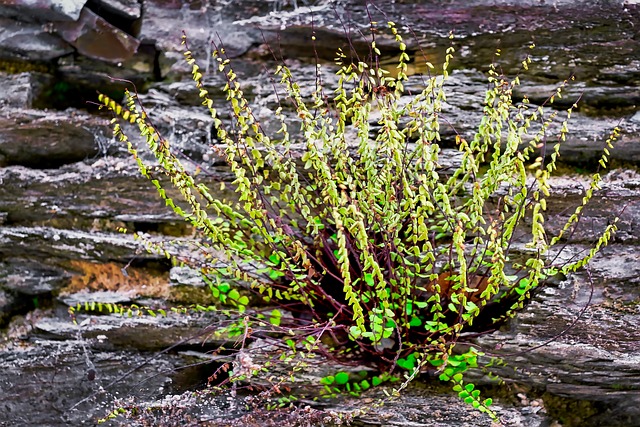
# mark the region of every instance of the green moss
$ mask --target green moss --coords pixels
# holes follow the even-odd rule
[[[53,67],[51,64],[42,62],[32,62],[18,61],[8,60],[0,60],[0,72],[4,72],[10,74],[17,74],[25,72],[33,72],[50,73],[53,71]]]

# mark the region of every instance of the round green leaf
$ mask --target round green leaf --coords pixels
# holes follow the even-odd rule
[[[326,386],[333,384],[335,381],[335,380],[334,376],[325,376],[327,377],[323,377],[320,381],[320,383]]]
[[[346,384],[349,380],[349,374],[346,372],[338,372],[335,376],[335,382],[338,384],[342,385]]]
[[[236,289],[231,289],[228,294],[229,298],[236,301],[240,298],[240,294],[239,293]]]

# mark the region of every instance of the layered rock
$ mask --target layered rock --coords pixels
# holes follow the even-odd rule
[[[202,110],[180,49],[183,30],[204,71],[213,71],[212,49],[224,47],[264,128],[275,134],[280,126],[271,119],[279,101],[273,94],[273,57],[286,58],[305,94],[315,85],[317,55],[328,88],[336,48],[366,56],[370,16],[381,24],[393,19],[401,30],[412,29],[406,39],[412,59],[407,89],[421,90],[425,59],[438,65],[449,45],[456,47],[444,116],[452,127],[443,128],[444,161],[455,161],[454,131],[471,138],[482,116],[487,66],[496,58],[503,71],[515,76],[526,53],[533,61],[514,95],[542,105],[554,93],[556,85],[573,75],[577,78],[550,107],[561,112],[580,99],[560,154],[566,172],[552,181],[556,188],[548,203],[551,227],[560,225],[583,196],[587,183],[581,172],[593,170],[610,129],[620,123],[623,131],[610,158],[621,168],[606,176],[601,194],[585,212],[580,228],[569,237],[567,255],[580,250],[617,214],[621,227],[613,246],[594,261],[591,279],[583,274],[546,290],[508,329],[482,339],[478,344],[508,360],[509,366],[495,369],[523,398],[507,393],[498,410],[508,425],[543,426],[558,420],[564,425],[638,425],[638,307],[639,176],[634,170],[640,162],[638,105],[640,12],[635,1],[508,1],[436,2],[429,0],[394,2],[366,9],[359,0],[286,2],[255,0],[209,2],[97,0],[87,2],[13,1],[0,5],[0,323],[10,325],[0,355],[1,416],[17,424],[59,425],[86,422],[99,416],[113,396],[91,395],[102,385],[109,393],[125,389],[124,374],[131,385],[142,381],[145,394],[137,387],[132,393],[149,402],[182,388],[169,385],[174,367],[207,357],[170,354],[143,359],[139,351],[156,351],[197,333],[213,318],[126,321],[114,315],[80,317],[81,327],[71,325],[65,309],[89,298],[103,303],[148,305],[206,303],[206,288],[192,272],[176,269],[156,255],[147,254],[130,237],[117,231],[122,227],[162,236],[190,237],[191,231],[159,201],[153,189],[138,174],[125,148],[112,139],[108,119],[95,106],[97,90],[118,98],[134,84],[160,131],[213,181],[229,179],[228,170],[212,160],[211,145],[217,143],[209,114]],[[416,386],[397,402],[362,419],[362,424],[408,425],[487,425],[487,420],[459,407],[456,398]],[[183,396],[192,415],[215,425],[238,423],[247,415],[241,409],[225,412],[229,400],[220,400],[205,414]],[[223,76],[213,74],[205,78],[224,114]],[[376,37],[388,64],[398,55],[397,45],[381,32]],[[206,382],[206,369],[181,380],[185,389]],[[343,409],[356,402],[333,403],[328,407]],[[202,343],[196,340],[181,350],[191,350]],[[50,392],[41,397],[42,384],[49,384]],[[572,324],[588,301],[592,305]],[[88,396],[74,411],[66,410]],[[253,421],[264,426],[270,417]]]

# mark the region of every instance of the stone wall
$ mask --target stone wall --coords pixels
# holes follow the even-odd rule
[[[278,130],[269,120],[276,104],[271,83],[272,55],[285,58],[295,71],[302,87],[310,87],[315,77],[315,56],[328,69],[338,46],[365,53],[369,19],[363,1],[350,0],[293,2],[256,0],[181,1],[165,0],[19,1],[0,1],[0,323],[7,328],[0,353],[0,395],[0,415],[18,425],[90,422],[103,409],[90,401],[62,416],[55,409],[70,407],[100,385],[112,392],[123,386],[114,381],[123,373],[109,364],[111,355],[129,367],[142,363],[138,356],[127,359],[122,352],[159,350],[188,333],[194,334],[204,323],[152,325],[91,318],[81,329],[70,329],[65,307],[85,298],[116,302],[142,302],[156,299],[183,302],[195,294],[206,300],[206,290],[195,276],[174,269],[161,258],[144,253],[133,240],[117,231],[118,227],[188,238],[191,230],[165,208],[147,182],[139,177],[129,153],[112,138],[107,117],[95,107],[98,90],[118,98],[134,84],[159,128],[213,180],[226,178],[227,170],[210,161],[210,144],[216,144],[208,115],[199,108],[189,69],[182,61],[180,38],[184,30],[204,69],[212,68],[210,43],[225,47],[265,128]],[[393,20],[416,35],[407,37],[414,73],[420,74],[423,55],[436,65],[443,57],[452,30],[457,51],[449,84],[447,120],[463,135],[471,135],[480,119],[486,79],[484,73],[500,47],[499,65],[508,73],[516,73],[525,54],[531,52],[533,63],[517,96],[527,95],[534,104],[546,101],[558,83],[574,75],[577,80],[555,104],[560,111],[580,99],[569,136],[561,151],[567,174],[554,178],[558,188],[549,209],[553,220],[560,222],[567,214],[566,208],[583,197],[585,179],[578,173],[593,169],[609,129],[621,122],[623,133],[612,156],[617,169],[606,177],[602,197],[588,210],[582,231],[572,236],[576,251],[616,214],[621,216],[621,230],[612,246],[593,266],[593,291],[584,275],[550,289],[507,329],[484,339],[480,344],[497,353],[519,353],[508,369],[498,369],[514,392],[501,402],[503,414],[517,425],[640,425],[639,318],[640,250],[639,206],[640,120],[640,9],[636,1],[397,1],[368,7],[374,21]],[[486,425],[486,420],[459,411],[448,395],[425,394],[419,388],[381,413],[390,425]],[[54,383],[59,393],[48,395],[37,413],[24,412],[39,388],[39,381]],[[592,303],[580,321],[549,345],[534,348],[560,334],[588,301]],[[379,34],[379,46],[390,59],[398,52],[393,42]],[[147,389],[151,397],[164,394],[155,388],[169,386],[168,373]],[[446,416],[437,418],[420,409],[435,400]],[[443,147],[453,147],[453,130],[444,130]],[[173,355],[157,362],[173,368],[178,363]],[[98,369],[98,382],[87,382],[89,369]],[[19,378],[27,372],[40,380],[27,383]],[[206,81],[214,86],[223,80],[213,74]],[[70,392],[69,381],[82,382],[82,387]],[[316,46],[310,50],[311,31],[316,32]],[[418,88],[421,81],[416,77],[407,87]],[[151,336],[153,330],[175,332]],[[375,417],[362,421],[375,426]]]

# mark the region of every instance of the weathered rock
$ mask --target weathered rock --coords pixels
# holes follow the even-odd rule
[[[43,22],[47,22],[56,20],[65,21],[77,20],[86,1],[87,0],[4,0],[0,8],[0,16],[13,18],[22,21],[29,22],[36,20]]]
[[[109,290],[103,291],[91,291],[85,288],[84,289],[76,290],[72,293],[67,293],[60,295],[57,299],[68,307],[75,307],[79,305],[83,305],[85,302],[89,302],[99,304],[118,304],[123,305],[132,303],[137,294],[134,292],[125,290],[121,291],[120,290],[116,291]]]
[[[93,8],[99,15],[104,14],[112,14],[128,20],[136,20],[140,18],[142,13],[142,3],[135,0],[96,0],[88,2],[89,6]]]
[[[39,337],[60,340],[72,340],[81,328],[83,337],[90,339],[96,339],[100,342],[94,344],[104,349],[123,349],[147,351],[161,351],[175,345],[184,348],[191,346],[209,349],[216,349],[222,345],[227,344],[225,340],[211,338],[212,329],[207,329],[207,325],[215,324],[219,319],[215,316],[199,316],[173,313],[167,309],[168,317],[161,316],[153,317],[149,315],[139,316],[134,312],[133,317],[117,315],[88,316],[84,315],[77,316],[77,322],[82,325],[80,329],[67,318],[43,318],[34,324],[34,334]],[[107,309],[103,307],[102,312],[106,313]],[[92,295],[87,295],[90,301]]]
[[[112,138],[112,133],[106,120],[70,109],[63,112],[50,112],[34,110],[18,110],[5,108],[0,118],[2,125],[0,132],[0,162],[1,166],[14,165],[22,165],[37,168],[54,168],[66,164],[78,162],[95,156],[101,151],[105,152],[105,147]]]
[[[21,165],[36,168],[54,168],[64,164],[77,162],[94,156],[99,153],[99,146],[93,133],[75,123],[62,122],[58,120],[43,119],[18,123],[12,120],[0,120],[0,165],[4,166],[11,165]]]
[[[383,398],[382,393],[365,393],[360,398],[335,400],[305,401],[282,409],[266,410],[259,408],[251,408],[251,399],[226,395],[221,397],[201,396],[194,396],[190,393],[168,396],[161,400],[144,403],[143,407],[150,409],[139,412],[128,418],[123,417],[122,421],[135,425],[156,424],[177,422],[183,425],[238,427],[245,426],[258,427],[276,427],[284,424],[294,426],[313,426],[317,425],[330,426],[348,425],[373,427],[377,426],[456,427],[460,426],[471,427],[489,426],[491,422],[488,418],[460,404],[457,396],[447,393],[436,387],[410,387],[407,394],[379,408],[374,408],[364,416],[352,419],[348,424],[338,416],[338,411],[349,413],[361,407],[363,400],[369,404],[376,398]],[[541,427],[549,425],[545,418],[545,410],[536,399],[533,405],[525,405],[519,408],[496,406],[496,411],[506,425],[516,427]]]
[[[147,358],[133,352],[95,351],[89,347],[96,340],[49,341],[39,340],[29,343],[4,346],[0,351],[0,392],[4,398],[0,402],[0,416],[8,426],[29,425],[55,426],[82,425],[95,425],[97,419],[104,417],[113,410],[113,399],[134,394],[153,399],[161,395],[171,382],[169,375],[181,363],[178,357],[169,355],[159,358]]]
[[[201,276],[200,272],[189,267],[173,267],[170,271],[170,278],[174,285],[186,285],[194,287],[202,287],[206,285]]]
[[[38,257],[42,259],[51,258],[70,259],[103,260],[122,259],[126,261],[134,255],[139,246],[132,238],[124,235],[75,231],[51,228],[27,227],[1,227],[0,232],[0,253],[6,257],[8,255],[16,257]]]
[[[61,296],[65,297],[65,301],[84,298],[92,299],[92,295],[87,295],[74,297],[74,293],[83,293],[88,291],[115,292],[126,299],[146,297],[166,299],[169,295],[168,267],[160,262],[148,258],[138,260],[135,266],[130,265],[136,260],[132,259],[126,264],[120,261],[104,262],[92,262],[73,259],[67,260],[63,263],[73,274],[63,290]]]
[[[169,278],[170,264],[161,256],[144,252],[141,245],[129,235],[99,232],[77,232],[49,228],[27,227],[2,227],[0,231],[0,258],[4,272],[0,277],[0,287],[21,295],[60,294],[65,302],[74,301],[70,293],[93,291],[108,291],[121,293],[125,299],[158,298],[173,300],[187,304],[194,302],[188,299],[192,289],[171,289]],[[199,293],[209,294],[208,289],[202,288]],[[205,298],[201,297],[195,302],[203,302]],[[92,295],[84,295],[90,299]],[[83,298],[79,295],[75,300]]]
[[[18,61],[26,61],[45,62],[50,61],[73,52],[73,48],[59,38],[45,31],[40,25],[16,21],[5,18],[0,18],[0,58]]]
[[[640,207],[637,201],[640,196],[640,177],[637,172],[629,170],[613,170],[604,176],[601,184],[602,189],[595,193],[594,200],[584,209],[583,217],[578,226],[565,237],[568,242],[591,242],[604,228],[618,217],[618,231],[614,237],[615,241],[627,244],[637,244],[640,239],[640,231],[638,227],[636,218],[640,215]],[[568,175],[552,178],[550,183],[554,189],[547,212],[549,216],[549,230],[557,232],[581,202],[590,184],[590,180],[584,175]]]
[[[42,167],[61,150],[66,160],[48,165],[57,168],[36,170],[19,165],[0,168],[0,258],[1,266],[0,313],[16,313],[26,307],[24,295],[56,294],[57,300],[72,305],[88,300],[117,303],[160,304],[166,299],[193,302],[195,288],[206,292],[195,275],[174,269],[157,256],[146,254],[128,237],[115,231],[119,226],[156,235],[188,236],[191,231],[163,205],[148,182],[138,177],[133,162],[121,145],[114,144],[105,123],[78,113],[50,114],[6,108],[87,108],[85,101],[96,101],[96,88],[119,100],[125,85],[110,81],[110,77],[132,80],[142,93],[148,112],[172,145],[197,162],[208,180],[228,180],[228,170],[215,166],[208,145],[217,143],[208,113],[202,109],[179,46],[181,31],[185,29],[203,70],[214,70],[210,42],[221,38],[257,116],[271,136],[280,128],[271,113],[278,104],[272,85],[274,63],[258,26],[278,57],[284,55],[306,97],[313,89],[316,70],[311,34],[316,33],[315,49],[322,61],[321,73],[330,71],[336,47],[347,46],[342,25],[349,27],[354,48],[367,56],[368,16],[362,0],[318,1],[296,8],[279,1],[280,13],[274,14],[274,3],[258,0],[202,2],[144,1],[144,16],[140,18],[141,5],[127,0],[95,0],[88,6],[108,22],[113,35],[129,34],[119,53],[90,31],[77,39],[78,52],[37,24],[74,17],[57,13],[41,15],[41,2],[29,9],[0,6],[0,69],[25,73],[0,78],[3,127],[13,139],[37,124],[45,123],[46,137],[67,138],[61,129],[89,137],[80,156],[69,143],[63,150],[52,145],[36,157],[9,143],[8,153],[30,167]],[[561,110],[582,97],[560,159],[580,170],[595,162],[609,130],[623,118],[623,133],[610,157],[620,163],[640,163],[638,105],[640,18],[636,1],[597,1],[480,0],[447,3],[421,0],[389,3],[383,11],[368,9],[382,27],[388,19],[411,26],[417,37],[405,36],[411,56],[409,90],[421,90],[422,52],[437,66],[451,42],[456,49],[443,117],[464,137],[472,136],[482,116],[487,67],[500,46],[499,69],[515,76],[526,53],[531,52],[533,62],[516,94],[539,104],[553,93],[553,86],[573,74],[578,78],[551,107]],[[594,290],[592,297],[585,275],[546,289],[508,329],[479,342],[488,351],[505,355],[509,367],[495,369],[517,390],[525,390],[531,402],[514,408],[511,393],[497,405],[506,425],[547,426],[559,420],[565,425],[638,425],[638,301],[639,181],[637,173],[627,170],[608,173],[594,203],[585,209],[580,228],[567,236],[566,258],[581,252],[614,215],[621,215],[616,245],[593,262]],[[89,340],[77,341],[77,331],[63,314],[30,320],[38,330],[19,335],[28,341],[0,354],[0,417],[18,425],[93,424],[94,416],[108,412],[90,402],[70,412],[71,404],[87,396],[99,385],[86,380],[90,363],[96,364],[97,379],[110,392],[121,388],[105,386],[123,372],[123,363],[144,363],[132,352],[124,356],[119,347],[159,350],[193,334],[203,323],[169,325],[163,320],[128,320],[112,316],[79,316]],[[196,403],[186,397],[158,401],[169,389],[163,376],[146,394],[137,392],[140,404],[165,408],[156,416],[144,411],[136,423],[189,425],[182,408],[197,422],[214,425],[278,425],[303,420],[306,408],[283,414],[247,414],[237,398]],[[488,420],[460,406],[457,398],[415,384],[405,396],[359,421],[362,425],[488,425]],[[550,181],[557,186],[547,203],[551,230],[559,226],[585,194],[586,179],[568,170]],[[226,79],[218,75],[206,79],[224,120],[229,116],[221,87]],[[173,369],[174,356],[164,355],[139,369],[151,375],[164,368]],[[376,36],[388,64],[398,56],[394,41],[382,34]],[[142,42],[130,60],[109,63],[88,57],[121,59],[138,33]],[[593,304],[578,322],[552,344],[535,349],[567,328],[590,298]],[[362,403],[343,400],[315,405],[337,410]],[[442,125],[444,146],[454,146],[454,128]],[[442,163],[456,163],[456,152],[445,147]],[[284,100],[294,139],[297,119]],[[138,147],[145,147],[134,128],[127,128]],[[34,335],[53,337],[61,342],[34,341]],[[135,371],[129,382],[135,385],[144,378]],[[201,384],[212,373],[199,372]],[[325,78],[327,90],[336,81]],[[503,354],[527,350],[515,357]],[[445,37],[454,28],[453,42]],[[533,40],[538,47],[527,50]]]
[[[355,425],[371,427],[378,426],[426,426],[430,427],[479,426],[487,426],[492,424],[488,417],[461,404],[458,395],[447,393],[446,387],[440,387],[436,384],[411,386],[405,395],[357,419]],[[538,400],[535,405],[524,405],[516,407],[496,401],[494,409],[504,426],[533,427],[540,427],[548,425],[547,412]],[[358,399],[351,399],[344,403],[338,403],[339,407],[356,409],[359,404]],[[372,396],[383,397],[381,393],[373,391]]]
[[[588,86],[583,82],[579,81],[571,84],[563,90],[561,99],[555,96],[553,106],[556,108],[570,108],[574,103],[578,103],[578,111],[591,109],[618,112],[633,109],[640,101],[640,91],[635,86],[617,85],[595,86],[597,87]],[[526,83],[515,88],[514,92],[515,98],[521,98],[525,95],[533,104],[540,105],[548,102],[549,98],[556,93],[557,85],[532,84],[525,82]]]
[[[47,74],[35,72],[25,72],[17,74],[10,74],[0,73],[0,85],[3,89],[0,95],[0,105],[4,107],[29,109],[40,103],[40,99],[43,97],[45,90],[51,86],[53,78]]]
[[[59,289],[66,284],[70,276],[69,272],[65,269],[51,265],[47,265],[46,262],[31,260],[6,258],[0,265],[2,271],[0,274],[0,288],[9,289],[16,293],[32,296],[43,294],[48,294]]]
[[[201,106],[194,107],[182,106],[175,101],[172,95],[152,89],[140,98],[149,112],[159,119],[153,121],[161,135],[171,141],[173,147],[197,164],[201,163],[205,154],[210,152],[211,146],[216,144],[216,132],[213,126],[213,120],[208,111]],[[129,128],[128,136],[141,147],[146,144],[135,129]],[[141,153],[146,154],[148,159],[148,150],[144,147]]]
[[[640,124],[623,120],[619,117],[593,116],[594,109],[611,110],[600,100],[600,95],[595,95],[580,103],[584,111],[580,109],[572,114],[566,139],[560,146],[560,162],[584,168],[594,168],[601,156],[606,141],[616,126],[621,126],[621,135],[614,143],[615,148],[607,158],[622,163],[640,163],[640,155],[638,133],[640,129]],[[480,72],[454,71],[445,87],[447,94],[447,100],[442,113],[446,117],[447,125],[441,127],[444,146],[454,147],[455,134],[460,134],[471,140],[475,134],[482,118],[481,108],[484,102],[483,98],[486,88],[486,78]],[[561,123],[567,115],[561,111],[548,129],[546,143],[547,157],[552,153],[553,147],[559,140]],[[550,85],[536,90],[532,95],[538,102],[554,94]],[[520,88],[522,95],[527,94],[528,88],[533,86],[528,76],[520,76],[521,81],[527,81],[527,86]],[[413,83],[409,83],[412,89],[420,89],[420,79],[414,77]],[[577,100],[578,92],[573,92],[568,95],[571,104]],[[534,135],[538,126],[534,125],[529,131],[530,138]],[[624,92],[624,88],[614,88],[615,93]],[[634,92],[628,92],[629,99],[634,99]],[[553,108],[548,107],[548,114],[554,112]],[[628,110],[625,111],[623,116],[629,116]],[[623,102],[621,106],[630,104]]]
[[[637,284],[640,265],[637,261],[636,247],[614,245],[609,247],[589,265],[590,276],[584,273],[573,276],[558,287],[549,288],[520,315],[509,330],[487,336],[480,340],[481,346],[495,356],[505,355],[507,366],[496,366],[494,371],[507,381],[527,385],[543,396],[548,412],[566,426],[640,425],[638,406],[640,394],[636,387],[640,379],[640,371],[637,353],[640,348],[640,328],[634,320],[639,314],[640,295]],[[585,249],[574,245],[562,257],[567,259]],[[572,413],[570,408],[581,406],[583,413]]]
[[[210,58],[214,43],[220,48],[224,47],[226,54],[232,58],[240,56],[247,52],[251,46],[259,44],[262,40],[260,32],[253,27],[237,25],[220,19],[220,10],[230,6],[204,3],[182,4],[178,2],[170,2],[151,0],[146,2],[146,11],[143,15],[141,29],[139,37],[142,42],[153,44],[160,51],[159,64],[161,73],[163,77],[174,79],[190,74],[191,68],[185,65],[182,56],[181,39],[183,31],[188,35],[189,47],[192,51],[202,53],[203,58],[202,65],[205,69],[216,66]]]
[[[132,231],[158,231],[168,235],[179,236],[190,234],[190,230],[186,223],[168,208],[158,196],[152,184],[137,172],[135,162],[129,158],[106,157],[96,160],[91,166],[84,163],[71,164],[55,170],[36,170],[18,166],[13,166],[0,169],[0,212],[5,212],[4,223],[11,225],[32,226],[36,224],[58,228],[75,228],[87,231],[98,230],[116,232],[119,227],[125,227]],[[206,171],[212,175],[202,181],[208,184],[213,184],[215,177],[228,177],[228,171],[217,167],[208,167]],[[218,194],[229,199],[234,197],[234,192],[228,189]],[[173,189],[167,188],[168,194],[179,200],[180,196]]]
[[[227,28],[227,23],[223,23],[224,27],[219,27],[220,23],[216,16],[220,6],[214,6],[207,4],[182,4],[178,2],[169,2],[152,0],[147,3],[148,11],[143,17],[140,39],[154,42],[156,46],[164,51],[176,50],[180,47],[182,31],[184,31],[189,35],[190,43],[193,49],[207,48],[211,41],[217,41],[216,32],[221,38],[230,56],[238,56],[245,52],[254,41],[250,35],[254,31],[249,28],[243,30],[232,25]]]
[[[120,63],[131,59],[138,47],[140,42],[138,40],[110,24],[106,21],[87,8],[84,8],[78,21],[72,23],[68,22],[57,23],[55,27],[57,32],[82,55],[90,58],[113,63]]]
[[[25,305],[14,295],[8,292],[0,287],[0,327],[3,327],[6,322],[10,320],[13,315],[21,308]]]
[[[63,109],[70,107],[89,110],[94,113],[97,108],[98,94],[95,89],[99,87],[99,92],[106,94],[115,99],[122,99],[126,88],[131,90],[135,87],[143,87],[146,81],[155,79],[154,63],[156,51],[145,46],[140,46],[139,53],[126,62],[120,63],[112,63],[93,60],[83,56],[60,58],[57,70],[59,77],[58,92],[51,95],[59,95],[49,100],[52,108]]]

